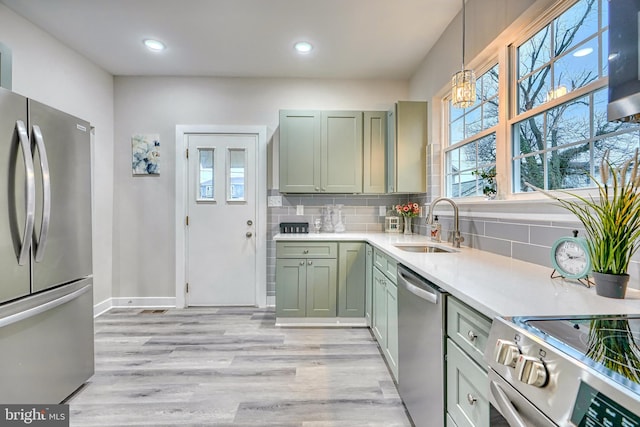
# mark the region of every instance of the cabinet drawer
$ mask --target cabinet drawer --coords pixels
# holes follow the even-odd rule
[[[447,335],[466,352],[478,363],[482,366],[486,365],[483,359],[484,350],[486,346],[492,321],[453,297],[449,296],[447,299]]]
[[[288,242],[282,241],[276,243],[276,258],[337,258],[338,246],[336,242]]]
[[[397,283],[397,274],[396,270],[397,266],[397,261],[393,258],[387,255],[383,252],[378,249],[374,249],[374,265],[383,273],[390,279],[392,280],[394,284]]]
[[[460,349],[452,340],[447,339],[447,401],[446,406],[448,414],[458,427],[490,427],[489,383],[487,373]]]

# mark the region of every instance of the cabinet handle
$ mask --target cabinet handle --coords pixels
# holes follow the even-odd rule
[[[304,261],[300,261],[299,265],[302,266],[305,264]]]
[[[310,250],[307,249],[303,250],[304,255],[305,254],[308,254],[310,252],[308,251]]]
[[[320,188],[319,187],[315,187],[315,191],[319,192],[320,190]]]
[[[468,393],[467,396],[467,400],[469,404],[473,406],[477,401],[477,397],[476,399],[472,394]]]
[[[475,341],[477,339],[477,335],[471,330],[469,330],[467,334],[468,338],[471,342]]]
[[[307,263],[307,265],[312,265],[312,261],[309,260]]]

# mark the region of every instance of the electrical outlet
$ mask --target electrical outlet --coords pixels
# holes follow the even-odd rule
[[[296,215],[300,216],[303,215],[304,215],[304,205],[297,205],[296,208]]]
[[[379,206],[379,216],[384,216],[382,217],[386,216],[386,206]]]
[[[268,196],[268,207],[282,207],[282,196]]]

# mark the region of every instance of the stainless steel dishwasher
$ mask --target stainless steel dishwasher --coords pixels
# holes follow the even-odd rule
[[[400,395],[416,427],[444,427],[444,372],[443,349],[444,335],[443,331],[444,317],[443,305],[445,292],[403,265],[398,265],[397,272],[398,296],[398,341],[399,345],[398,358],[398,383]]]

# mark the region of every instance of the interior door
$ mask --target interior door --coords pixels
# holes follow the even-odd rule
[[[188,139],[188,184],[187,271],[188,292],[186,298],[188,306],[235,305],[256,305],[256,246],[255,227],[257,203],[257,192],[255,187],[256,165],[257,135],[245,134],[189,134]]]
[[[0,263],[0,303],[26,295],[30,292],[30,265],[28,248],[22,266],[18,262],[23,243],[29,244],[23,241],[26,221],[25,212],[26,201],[25,196],[25,158],[18,134],[16,122],[23,122],[25,133],[27,124],[27,99],[0,87]],[[24,145],[28,150],[28,138]]]

